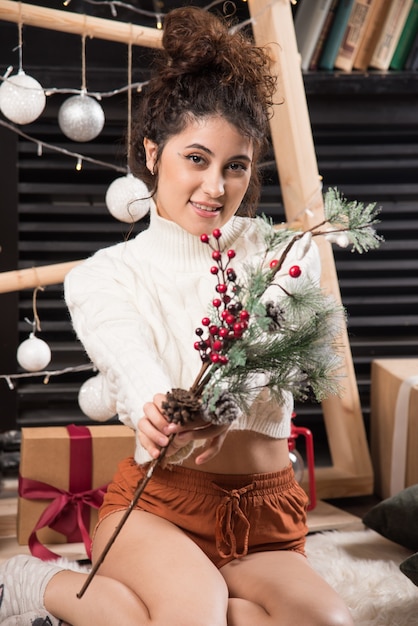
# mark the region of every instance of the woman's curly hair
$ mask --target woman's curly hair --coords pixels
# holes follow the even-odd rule
[[[182,131],[190,120],[216,115],[221,116],[252,140],[254,149],[254,161],[250,183],[241,208],[241,213],[254,215],[259,199],[261,184],[257,163],[266,151],[268,144],[269,121],[276,81],[270,72],[271,58],[265,50],[257,46],[239,31],[230,31],[226,22],[205,10],[194,7],[173,9],[165,18],[162,42],[163,49],[156,61],[152,78],[144,89],[131,132],[130,167],[133,174],[144,180],[151,192],[155,192],[156,182],[146,167],[143,141],[145,137],[158,144],[158,157],[168,139]]]

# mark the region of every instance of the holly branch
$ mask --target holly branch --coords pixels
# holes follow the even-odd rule
[[[296,232],[290,228],[274,229],[271,221],[264,217],[256,217],[265,242],[263,254],[243,267],[239,278],[231,265],[235,256],[235,250],[223,251],[221,244],[222,232],[217,228],[211,235],[201,234],[202,244],[211,246],[214,265],[209,269],[216,279],[216,295],[212,300],[209,311],[197,329],[194,346],[201,358],[201,368],[189,390],[173,389],[168,392],[162,407],[168,421],[184,425],[202,418],[209,423],[230,424],[249,409],[256,396],[266,387],[278,402],[283,402],[285,392],[291,392],[295,399],[303,401],[313,397],[318,401],[338,392],[338,370],[341,364],[339,353],[338,338],[345,315],[344,309],[316,283],[305,277],[298,263],[308,254],[314,237],[322,236],[360,253],[378,247],[382,239],[375,231],[378,212],[375,204],[364,205],[358,202],[348,202],[333,188],[324,195],[324,220],[303,232]],[[143,478],[138,484],[132,500],[77,596],[82,597],[142,494],[157,466],[161,464],[174,437],[174,432],[158,457],[150,463]],[[291,251],[296,261],[285,271],[285,264]]]

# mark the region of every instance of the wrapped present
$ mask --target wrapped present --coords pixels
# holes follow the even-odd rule
[[[48,427],[22,428],[21,458],[20,462],[17,528],[17,538],[20,545],[28,544],[32,554],[43,559],[52,559],[58,556],[42,544],[70,543],[83,541],[89,557],[92,533],[97,521],[97,511],[101,504],[108,484],[111,480],[120,461],[134,453],[135,437],[134,432],[124,425],[108,425],[80,426],[70,425],[66,427]]]
[[[418,483],[418,457],[417,453],[418,435],[418,359],[406,358],[402,359],[380,359],[372,362],[371,390],[371,420],[370,425],[371,447],[371,453],[375,476],[375,493],[383,498],[391,497],[406,487]]]

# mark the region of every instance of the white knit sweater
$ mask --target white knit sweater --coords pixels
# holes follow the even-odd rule
[[[159,217],[153,207],[149,228],[130,240],[99,251],[90,258],[70,271],[65,280],[65,297],[76,332],[90,358],[105,379],[115,410],[123,423],[135,429],[143,415],[143,405],[157,393],[165,393],[175,387],[190,388],[201,366],[200,356],[193,346],[197,338],[195,332],[215,295],[216,278],[210,273],[210,267],[214,264],[209,247],[174,223]],[[271,401],[255,402],[249,415],[240,417],[231,428],[254,430],[275,438],[289,437],[290,431],[290,420],[293,404],[291,397],[281,408]],[[262,251],[263,241],[255,220],[235,217],[222,227],[222,244],[225,249],[233,248],[237,254],[232,265],[239,276],[240,265]],[[304,259],[298,262],[316,281],[320,273],[316,248],[312,247]],[[137,442],[135,460],[141,464],[151,460],[145,449]],[[182,449],[170,462],[179,462],[191,453],[193,445]]]

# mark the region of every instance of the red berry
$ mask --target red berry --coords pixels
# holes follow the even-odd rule
[[[206,317],[205,316],[202,320],[202,325],[207,326],[209,326],[210,322],[210,318]]]
[[[209,333],[214,336],[218,334],[218,330],[219,330],[217,326],[215,325],[211,325],[209,328]]]
[[[227,290],[227,285],[223,283],[221,283],[216,286],[216,291],[219,293],[225,293]]]
[[[227,251],[227,255],[229,259],[231,259],[235,257],[236,255],[235,251],[232,249],[231,249]]]
[[[218,352],[222,349],[223,345],[223,343],[219,340],[217,340],[213,342],[212,349],[217,352]]]
[[[226,317],[225,319],[226,323],[230,326],[235,323],[236,319],[235,316],[229,313]]]
[[[210,268],[210,272],[215,275],[219,272],[219,268],[217,266],[213,266]]]
[[[227,337],[229,332],[228,328],[223,327],[219,329],[219,336],[223,338],[225,338]]]
[[[229,360],[227,356],[225,355],[220,355],[219,357],[219,361],[222,365],[226,365],[227,364]]]
[[[289,271],[289,275],[294,278],[296,278],[300,276],[302,272],[300,267],[297,265],[293,265],[295,266],[290,267]]]
[[[207,243],[205,244],[209,243],[209,238],[207,234],[202,234],[200,237],[200,239],[202,243]]]
[[[221,252],[218,250],[214,250],[212,253],[212,258],[217,261],[221,259]]]
[[[273,259],[270,263],[270,265],[269,263],[271,269],[274,269],[279,263],[280,262],[276,259]]]
[[[222,235],[221,230],[219,229],[214,229],[212,233],[212,234],[215,239],[219,239]]]
[[[213,300],[212,303],[215,308],[219,308],[221,306],[222,302],[220,299],[217,298]]]
[[[194,345],[194,349],[196,350],[200,350],[200,342],[195,342]]]
[[[212,362],[213,363],[218,363],[220,359],[220,358],[219,354],[215,353],[211,353],[210,355],[210,359]]]
[[[239,316],[241,321],[248,321],[250,317],[250,315],[248,311],[244,309],[242,311],[241,309]]]
[[[223,299],[224,304],[228,304],[231,300],[231,297],[229,295],[225,295],[224,294]]]

